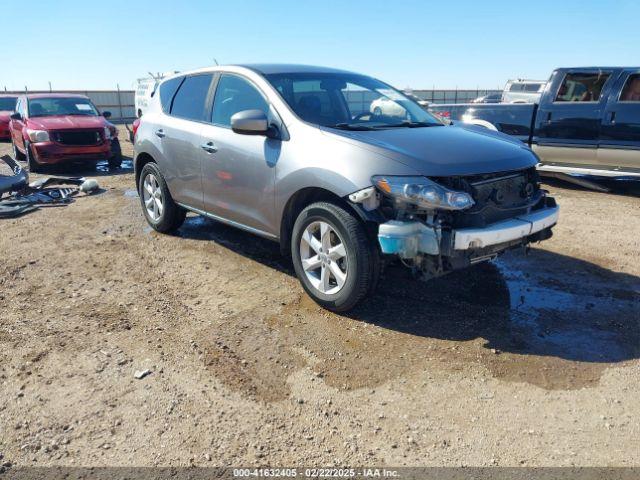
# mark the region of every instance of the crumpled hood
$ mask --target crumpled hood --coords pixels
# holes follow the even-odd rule
[[[31,129],[56,130],[79,129],[100,129],[108,125],[104,117],[98,116],[68,115],[70,116],[57,116],[35,117],[29,118],[28,121],[27,127]]]
[[[373,151],[412,168],[421,175],[433,176],[471,175],[525,169],[537,164],[537,158],[530,149],[521,142],[506,135],[475,126],[457,125],[455,126],[439,126],[419,128],[395,128],[383,130],[363,131],[349,131],[323,128],[323,132],[334,134],[345,141]],[[393,174],[393,171],[379,173]]]
[[[10,122],[10,115],[13,113],[9,111],[0,111],[0,123],[6,124]]]

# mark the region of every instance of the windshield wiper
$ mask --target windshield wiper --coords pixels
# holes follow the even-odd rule
[[[401,127],[414,128],[427,127],[438,126],[442,124],[430,122],[421,122],[403,121],[402,123],[396,124],[388,124],[381,127],[382,128],[403,128]]]
[[[364,125],[343,123],[336,123],[338,124],[328,126],[331,128],[343,129],[344,130],[362,131],[375,130],[372,127]]]

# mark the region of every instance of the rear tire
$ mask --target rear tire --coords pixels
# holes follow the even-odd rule
[[[141,172],[138,187],[139,196],[145,217],[150,226],[155,230],[161,233],[169,233],[175,231],[184,223],[186,216],[186,210],[175,203],[171,195],[164,179],[156,163],[146,163]]]
[[[301,212],[294,224],[291,242],[291,250],[294,269],[305,291],[317,303],[330,311],[343,312],[351,309],[366,296],[374,290],[380,271],[380,259],[377,249],[367,234],[364,224],[345,208],[331,203],[320,202],[309,205]]]

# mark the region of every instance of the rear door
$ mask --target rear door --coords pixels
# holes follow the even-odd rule
[[[598,153],[598,164],[615,169],[630,169],[640,171],[640,69],[629,69],[621,73],[610,93],[603,118]]]
[[[611,70],[591,69],[569,69],[555,72],[542,99],[536,118],[536,124],[534,134],[534,149],[545,164],[562,164],[593,166],[597,164],[597,150],[600,134],[601,120],[611,86],[615,78],[615,72]]]
[[[163,155],[166,160],[162,166],[164,175],[172,195],[176,201],[193,208],[203,209],[203,199],[200,140],[203,127],[210,113],[212,73],[188,75],[180,85],[171,102],[169,115],[164,117],[164,123],[153,132],[160,138]]]

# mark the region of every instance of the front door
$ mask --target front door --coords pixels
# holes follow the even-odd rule
[[[269,118],[270,112],[269,104],[258,88],[247,79],[237,74],[222,74],[218,81],[214,98],[211,122],[203,127],[201,141],[201,156],[205,210],[215,216],[270,236],[277,236],[275,229],[274,187],[275,181],[275,169],[281,146],[281,141],[263,136],[237,134],[231,128],[231,118],[235,113],[246,110],[262,110]]]
[[[640,69],[625,70],[617,81],[610,93],[603,118],[598,153],[598,163],[611,169],[629,169],[640,172]]]
[[[16,113],[20,113],[21,116],[21,120],[16,120],[12,119],[10,122],[10,131],[13,143],[18,148],[24,151],[25,147],[24,146],[23,130],[25,125],[27,112],[26,104],[26,100],[24,97],[20,97],[17,101],[16,106]]]
[[[601,118],[612,83],[612,72],[595,69],[577,69],[566,71],[552,78],[548,94],[544,95],[537,114],[534,135],[535,144],[534,149],[545,164],[568,164],[586,166],[593,166],[597,164],[597,153],[601,124]]]

